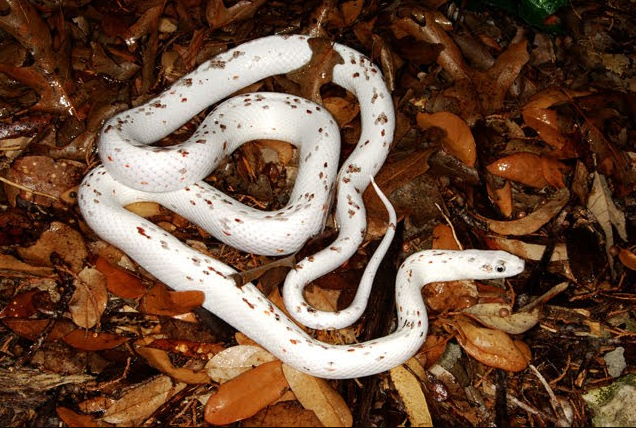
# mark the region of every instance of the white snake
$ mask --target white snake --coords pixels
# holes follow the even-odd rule
[[[355,345],[328,345],[309,336],[268,300],[252,283],[239,287],[228,277],[236,270],[189,247],[154,224],[122,208],[136,201],[155,201],[193,221],[224,242],[248,252],[277,256],[297,251],[308,238],[322,231],[335,189],[339,236],[329,247],[299,262],[286,278],[283,293],[286,306],[294,317],[312,328],[341,328],[354,322],[364,310],[375,272],[394,234],[395,214],[387,199],[379,193],[390,214],[390,228],[367,267],[352,306],[340,312],[318,312],[305,302],[302,293],[307,283],[345,263],[363,241],[367,221],[361,195],[386,158],[394,130],[393,102],[378,69],[364,55],[337,43],[333,47],[345,61],[333,68],[333,82],[359,97],[362,130],[359,142],[338,173],[339,131],[330,114],[312,102],[286,94],[254,93],[233,97],[215,108],[186,142],[166,148],[147,146],[179,128],[203,109],[268,76],[289,72],[308,63],[312,55],[306,36],[271,36],[246,43],[215,57],[175,83],[170,89],[142,106],[115,115],[103,126],[99,148],[103,165],[88,173],[79,190],[79,205],[87,224],[102,238],[123,250],[154,276],[176,290],[202,290],[205,294],[204,307],[252,338],[283,361],[311,375],[327,378],[350,378],[379,373],[401,364],[413,355],[425,340],[428,325],[420,288],[426,283],[443,280],[504,278],[523,271],[523,260],[502,251],[423,251],[410,256],[399,269],[396,283],[397,331],[385,337]],[[279,211],[265,212],[243,205],[201,181],[229,154],[246,141],[261,138],[283,139],[299,147],[299,173],[287,206]]]

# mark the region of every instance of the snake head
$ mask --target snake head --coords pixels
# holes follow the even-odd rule
[[[479,250],[480,260],[479,270],[483,272],[483,277],[475,277],[475,279],[490,279],[511,277],[523,272],[525,264],[524,260],[514,255],[504,251],[496,250]]]

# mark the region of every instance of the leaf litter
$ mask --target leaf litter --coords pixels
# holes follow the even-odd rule
[[[2,196],[0,215],[0,329],[2,348],[0,421],[7,426],[50,424],[74,426],[204,426],[208,425],[265,426],[484,426],[586,426],[595,422],[587,392],[615,385],[634,372],[636,247],[634,239],[636,169],[634,88],[633,9],[629,2],[571,2],[543,17],[516,15],[483,2],[479,8],[448,1],[226,1],[218,0],[97,2],[89,0],[67,2],[1,0],[0,5],[0,141]],[[391,153],[376,180],[396,207],[400,221],[398,236],[373,289],[392,287],[398,263],[415,250],[429,248],[487,248],[511,251],[528,261],[523,275],[503,282],[464,281],[431,284],[422,291],[429,309],[430,333],[421,351],[405,365],[367,379],[325,382],[285,366],[251,340],[200,308],[201,292],[173,293],[116,249],[97,239],[80,218],[74,198],[81,178],[96,162],[96,138],[103,121],[117,112],[143,102],[210,57],[244,41],[276,33],[301,33],[323,37],[311,42],[315,57],[304,69],[255,84],[251,90],[282,90],[320,102],[333,114],[342,130],[343,158],[352,150],[360,130],[356,98],[330,84],[330,69],[340,60],[328,42],[333,39],[367,53],[381,68],[394,97],[398,122]],[[285,142],[263,140],[240,148],[207,181],[262,210],[283,206],[295,174],[295,150]],[[347,306],[371,253],[386,228],[385,212],[373,192],[365,193],[369,224],[364,246],[344,265],[314,283],[307,298],[330,309]],[[217,242],[204,231],[162,207],[153,204],[128,207],[194,247],[244,271],[273,262],[272,258],[240,253]],[[372,299],[366,314],[348,330],[310,333],[333,343],[350,343],[391,326],[394,315]],[[269,270],[258,282],[278,306],[286,267]],[[301,252],[309,254],[329,242],[335,227],[331,219],[324,233],[308,242]],[[191,134],[204,112],[160,144],[177,142]],[[623,359],[609,366],[610,355]],[[547,31],[556,22],[561,32]]]

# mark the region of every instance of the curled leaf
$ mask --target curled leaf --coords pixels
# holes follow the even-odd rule
[[[464,120],[458,116],[449,112],[442,111],[432,114],[422,113],[418,113],[417,118],[418,126],[423,129],[434,127],[444,130],[446,135],[442,140],[442,144],[445,150],[456,157],[469,167],[474,167],[476,160],[476,145],[470,129]]]
[[[483,325],[512,334],[521,334],[536,325],[539,319],[539,310],[536,308],[528,312],[521,312],[513,313],[512,308],[508,305],[497,303],[480,303],[472,306],[463,310],[464,313],[468,314],[478,320]]]

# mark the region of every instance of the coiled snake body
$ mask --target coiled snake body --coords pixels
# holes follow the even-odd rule
[[[355,95],[359,99],[362,130],[357,146],[338,171],[339,130],[332,117],[322,107],[298,97],[274,93],[250,93],[231,98],[214,109],[185,143],[165,148],[148,146],[177,129],[205,108],[220,101],[248,85],[272,75],[289,72],[306,64],[312,55],[306,36],[269,36],[239,46],[203,64],[150,102],[116,115],[105,124],[100,137],[99,150],[103,165],[92,170],[85,178],[79,191],[79,206],[88,225],[105,240],[123,250],[158,279],[176,290],[201,289],[205,294],[204,307],[255,340],[286,363],[315,376],[327,378],[350,378],[378,373],[399,365],[413,355],[425,340],[428,325],[420,288],[431,281],[499,278],[515,275],[523,270],[523,260],[502,251],[424,251],[410,256],[399,269],[396,281],[397,331],[385,337],[354,345],[328,345],[309,336],[276,307],[251,283],[238,288],[228,276],[236,270],[187,246],[157,226],[122,207],[136,201],[156,201],[201,226],[223,242],[249,252],[268,255],[288,254],[297,251],[309,237],[321,232],[335,192],[339,235],[329,247],[299,262],[286,278],[283,293],[287,308],[295,318],[312,328],[341,328],[354,322],[365,308],[375,272],[392,237],[392,226],[368,265],[352,305],[342,312],[318,312],[303,301],[302,289],[314,279],[342,265],[363,241],[366,223],[362,194],[387,157],[394,129],[393,103],[379,71],[363,54],[340,44],[333,45],[344,61],[333,69],[333,81]],[[201,181],[221,160],[246,141],[261,138],[286,140],[299,147],[299,173],[288,204],[280,211],[266,212],[247,207]],[[395,221],[393,209],[383,196],[393,225]]]

